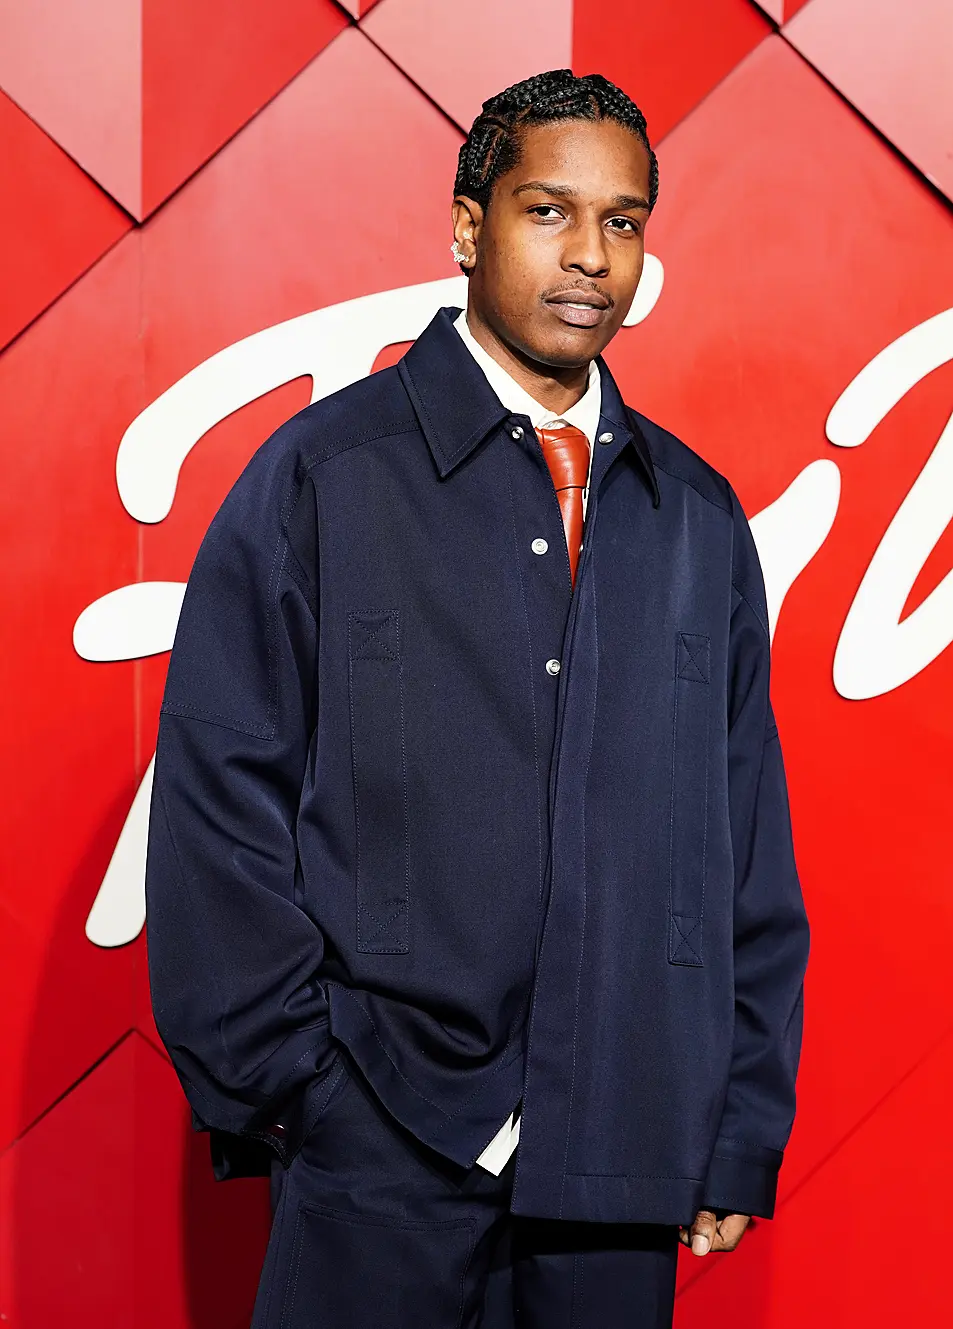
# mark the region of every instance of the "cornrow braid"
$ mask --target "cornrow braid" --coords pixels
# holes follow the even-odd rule
[[[457,173],[454,183],[454,196],[462,194],[479,202],[484,209],[488,206],[494,182],[518,163],[520,151],[520,132],[525,126],[571,119],[609,119],[630,130],[641,141],[649,156],[649,206],[654,208],[658,192],[658,169],[656,156],[650,145],[645,117],[637,105],[617,86],[600,74],[576,76],[567,68],[541,73],[512,85],[484,102],[459,152]]]

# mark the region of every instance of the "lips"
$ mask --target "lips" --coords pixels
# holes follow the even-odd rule
[[[603,320],[611,304],[606,297],[596,292],[568,291],[549,298],[546,302],[560,320],[571,326],[584,327],[594,327]]]

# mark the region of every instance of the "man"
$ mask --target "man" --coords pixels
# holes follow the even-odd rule
[[[504,1248],[512,1302],[491,1312],[529,1327],[671,1325],[679,1236],[697,1254],[734,1249],[751,1215],[773,1217],[778,1171],[793,1121],[809,932],[794,859],[784,769],[769,691],[770,655],[764,585],[750,528],[730,482],[683,442],[624,403],[601,353],[623,322],[639,283],[658,170],[639,108],[606,79],[557,70],[518,83],[486,103],[461,150],[453,204],[454,252],[470,280],[467,309],[443,308],[400,362],[298,412],[259,449],[215,516],[195,561],[172,653],[160,724],[147,867],[147,924],[154,1017],[222,1178],[272,1168],[281,1185],[252,1324],[259,1329],[484,1325],[489,1272]]]

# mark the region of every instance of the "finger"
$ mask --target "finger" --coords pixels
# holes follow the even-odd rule
[[[726,1250],[732,1250],[736,1248],[742,1237],[749,1221],[749,1216],[741,1214],[729,1214],[719,1222],[717,1229],[717,1243],[714,1248]]]
[[[703,1256],[708,1253],[714,1243],[717,1233],[717,1224],[715,1214],[709,1210],[702,1209],[698,1211],[691,1228],[691,1248],[693,1253],[698,1256]]]

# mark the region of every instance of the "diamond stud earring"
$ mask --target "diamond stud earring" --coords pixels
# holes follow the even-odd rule
[[[466,256],[460,251],[458,243],[455,239],[450,247],[454,260],[459,263],[466,261]]]

